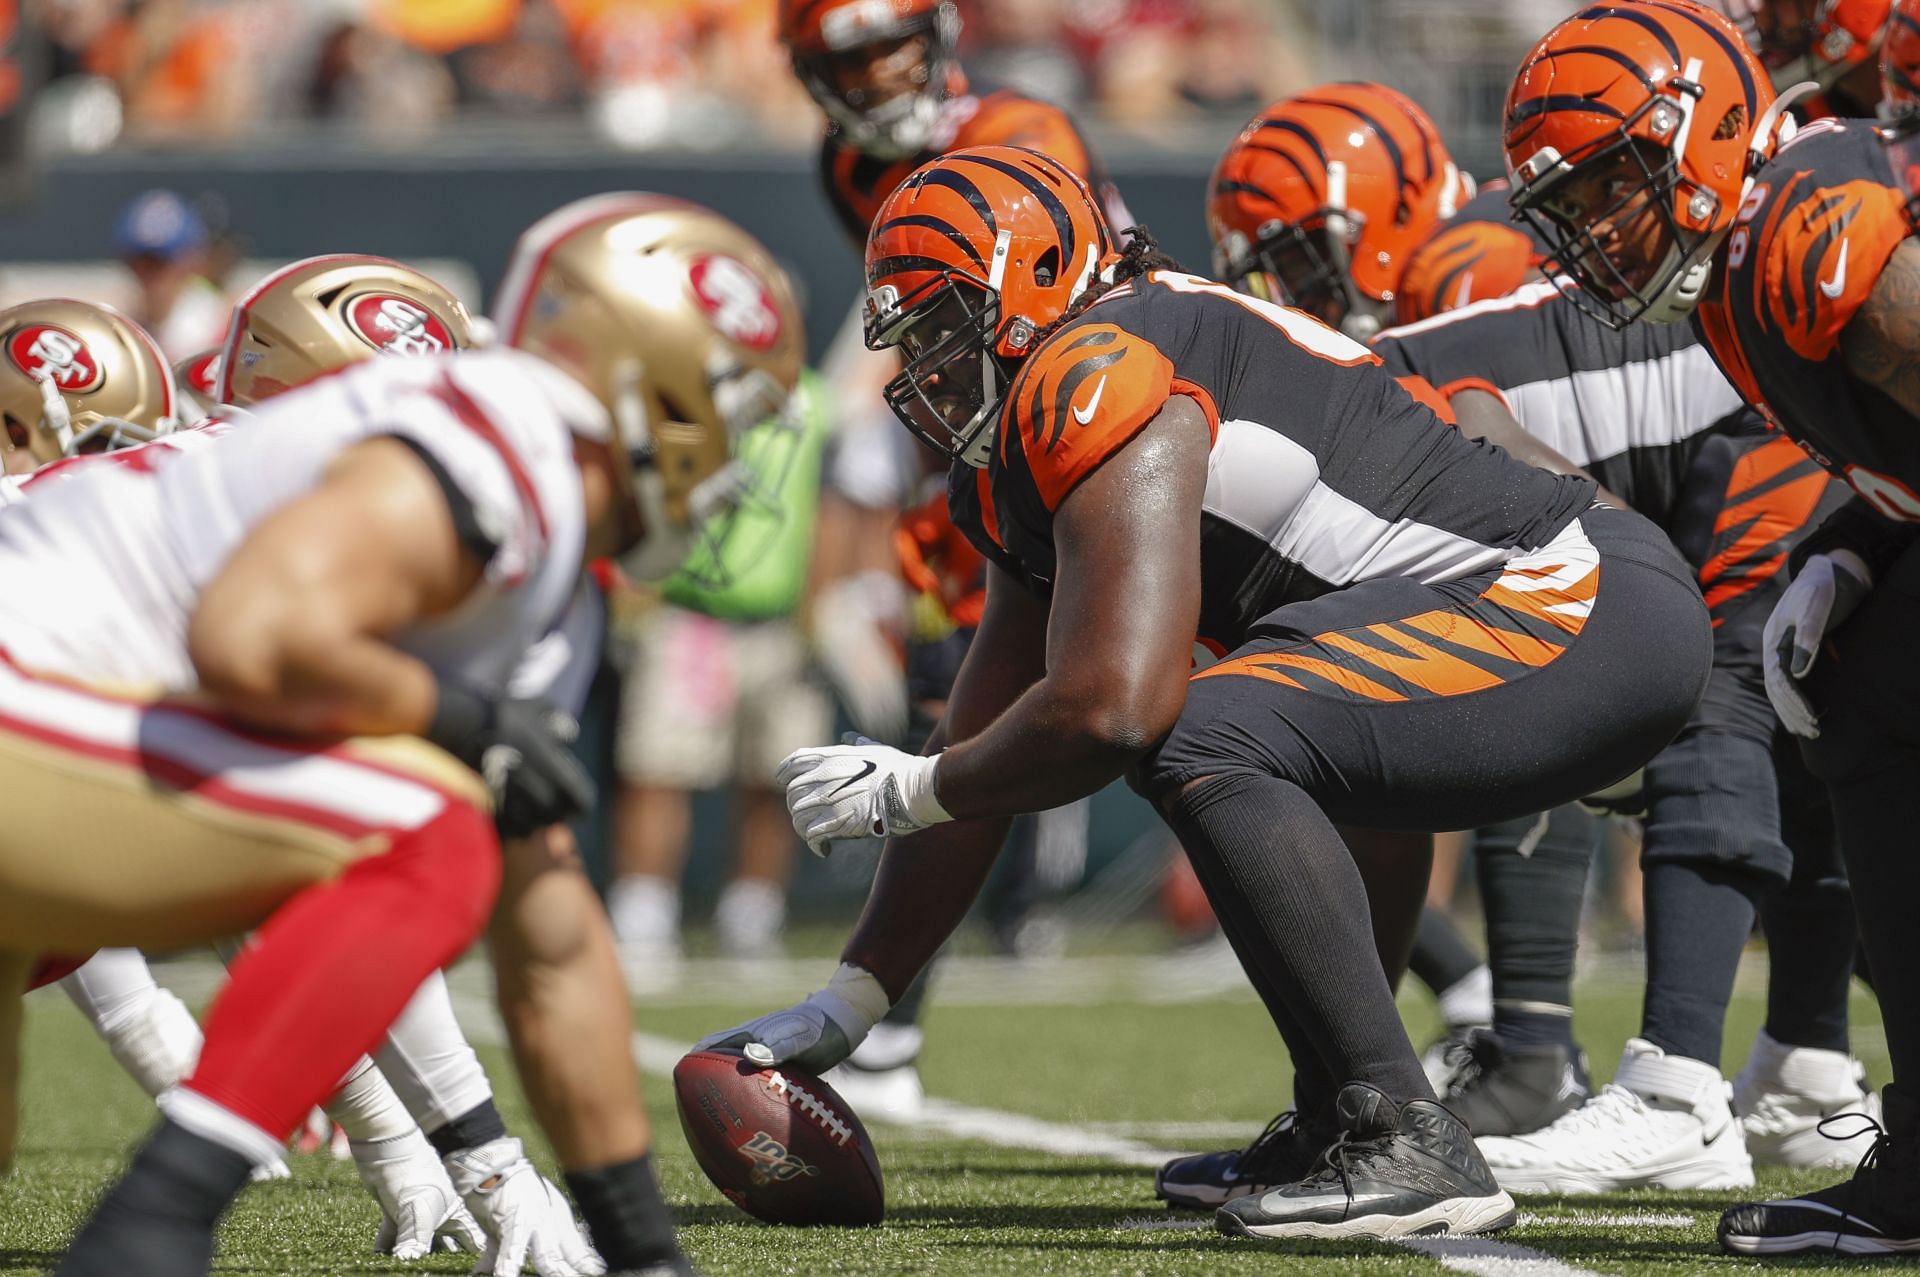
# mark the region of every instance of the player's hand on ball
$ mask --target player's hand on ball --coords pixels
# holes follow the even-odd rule
[[[763,1068],[786,1063],[819,1075],[841,1063],[856,1049],[891,1005],[877,979],[862,969],[843,962],[826,988],[813,993],[797,1005],[759,1017],[732,1029],[711,1035],[697,1043],[694,1050],[737,1049]]]
[[[526,1159],[519,1139],[504,1137],[449,1155],[444,1162],[452,1183],[487,1235],[487,1245],[473,1271],[499,1277],[517,1277],[529,1263],[540,1277],[596,1277],[606,1271],[605,1264],[583,1237],[565,1197]]]
[[[351,1142],[350,1151],[360,1178],[381,1207],[383,1219],[375,1241],[375,1251],[402,1260],[419,1259],[437,1248],[481,1252],[485,1242],[484,1233],[463,1204],[447,1172],[425,1137],[417,1128],[402,1136],[381,1140]]]
[[[859,743],[802,749],[786,757],[776,771],[776,784],[783,788],[795,831],[816,855],[827,855],[832,842],[906,834],[952,819],[935,794],[935,777],[939,756],[921,757],[861,738],[853,738]]]
[[[1765,625],[1762,649],[1765,689],[1779,719],[1791,733],[1809,739],[1819,737],[1818,718],[1800,683],[1817,661],[1821,643],[1845,621],[1871,588],[1872,573],[1863,560],[1850,550],[1840,549],[1810,556],[1780,599]]]

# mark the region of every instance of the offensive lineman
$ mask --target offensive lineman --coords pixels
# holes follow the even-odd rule
[[[800,751],[781,768],[797,831],[812,845],[959,822],[885,851],[871,901],[826,991],[706,1041],[817,1069],[839,1061],[860,1041],[958,922],[994,860],[1009,816],[1075,799],[1126,773],[1182,837],[1230,937],[1298,1059],[1315,1064],[1343,1128],[1314,1175],[1222,1208],[1222,1230],[1266,1236],[1385,1236],[1503,1228],[1513,1217],[1457,1121],[1435,1103],[1371,950],[1365,895],[1331,818],[1430,830],[1565,797],[1628,772],[1679,728],[1706,678],[1707,619],[1676,558],[1640,518],[1592,506],[1592,482],[1531,469],[1443,427],[1351,340],[1305,316],[1160,268],[1144,235],[1121,252],[1087,185],[1055,161],[1014,147],[955,152],[919,171],[883,205],[868,245],[869,341],[908,356],[888,398],[915,433],[950,457],[954,521],[993,565],[980,629],[926,757],[870,745]],[[1497,785],[1498,795],[1455,770],[1465,732]],[[1195,639],[1225,659],[1187,680]],[[1652,632],[1692,638],[1653,663]],[[1618,661],[1637,670],[1628,687],[1604,676]]]

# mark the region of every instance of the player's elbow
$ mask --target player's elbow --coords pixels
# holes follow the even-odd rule
[[[273,598],[261,594],[249,597],[209,588],[189,621],[187,650],[200,689],[220,700],[253,704],[275,701],[286,694],[292,664],[287,609]]]
[[[1170,731],[1184,705],[1185,679],[1172,680],[1133,676],[1108,680],[1098,696],[1085,702],[1079,716],[1079,734],[1091,750],[1108,756],[1122,769],[1138,759]]]

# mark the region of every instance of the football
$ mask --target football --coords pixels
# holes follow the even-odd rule
[[[875,1149],[857,1115],[830,1087],[811,1074],[779,1067],[760,1067],[735,1050],[708,1050],[689,1053],[676,1065],[673,1078],[681,1126],[702,1170],[727,1198],[755,1217],[776,1224],[856,1226],[878,1224],[884,1216],[884,1184]]]

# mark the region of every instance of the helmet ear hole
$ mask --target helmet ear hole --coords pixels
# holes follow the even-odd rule
[[[1037,287],[1044,288],[1051,287],[1059,278],[1061,271],[1061,254],[1058,246],[1050,246],[1040,255],[1033,268],[1034,282]]]

